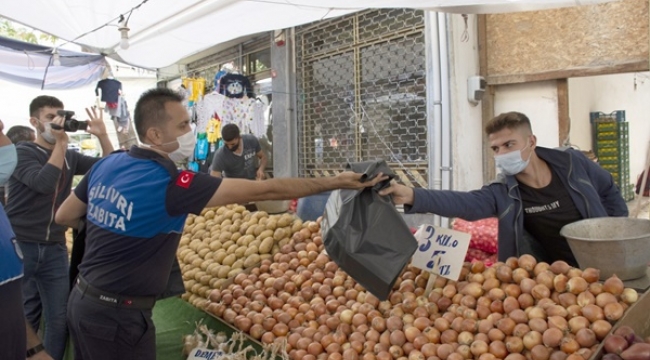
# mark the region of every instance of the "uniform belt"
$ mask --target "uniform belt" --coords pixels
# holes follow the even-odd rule
[[[88,296],[96,300],[100,303],[110,307],[117,307],[135,309],[151,309],[155,305],[156,299],[155,297],[139,297],[125,296],[113,294],[97,289],[91,285],[80,276],[78,276],[76,282],[76,286],[84,296]]]

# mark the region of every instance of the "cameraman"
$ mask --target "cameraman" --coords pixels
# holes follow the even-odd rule
[[[66,320],[66,309],[69,290],[68,267],[68,258],[65,235],[66,227],[55,224],[53,220],[55,212],[70,192],[74,175],[84,175],[99,158],[88,157],[68,149],[68,136],[63,129],[65,119],[56,113],[65,108],[59,99],[49,96],[39,96],[30,103],[30,123],[37,131],[37,137],[34,143],[26,142],[16,146],[18,160],[16,168],[8,184],[9,195],[6,210],[24,256],[23,298],[26,318],[34,329],[40,328],[41,313],[43,310],[46,326],[44,337],[44,344],[47,351],[54,359],[61,359],[64,353],[67,335]],[[104,156],[112,152],[113,148],[107,135],[101,112],[97,115],[95,109],[86,110],[89,117],[87,132],[99,138]]]

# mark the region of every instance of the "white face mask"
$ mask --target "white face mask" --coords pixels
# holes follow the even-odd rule
[[[17,155],[15,145],[12,144],[10,145],[0,147],[0,187],[6,184],[11,176],[16,166],[17,162]]]
[[[179,147],[175,150],[171,152],[167,153],[170,160],[177,163],[182,162],[186,160],[192,156],[195,150],[196,140],[195,136],[192,131],[190,131],[178,137],[175,141],[156,146],[157,145],[140,144],[144,147],[150,148],[155,147],[159,147],[175,143],[178,143]]]
[[[527,144],[523,149],[519,150],[512,151],[508,153],[494,156],[495,162],[497,166],[501,171],[505,175],[515,175],[520,173],[528,166],[532,153],[532,151],[527,160],[523,160],[521,155],[522,151],[529,147]]]
[[[41,131],[41,135],[46,142],[52,145],[56,143],[56,139],[52,133],[51,123],[47,122],[49,123],[46,123],[42,124],[44,129],[45,130]]]

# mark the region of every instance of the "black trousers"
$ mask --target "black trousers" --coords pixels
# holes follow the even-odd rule
[[[131,309],[109,306],[95,299],[84,295],[76,285],[71,292],[68,304],[67,317],[69,330],[74,344],[74,360],[155,360],[156,355],[155,328],[152,319],[152,309],[145,310]]]
[[[7,360],[24,360],[26,352],[26,325],[23,307],[22,288],[22,279],[16,279],[0,286],[0,337],[2,344],[0,347],[0,359]]]

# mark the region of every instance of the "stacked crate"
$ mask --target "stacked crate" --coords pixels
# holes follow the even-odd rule
[[[600,112],[590,112],[590,121],[592,125],[593,145],[594,151],[600,165],[612,174],[615,182],[618,186],[624,199],[627,201],[634,199],[634,189],[630,179],[629,152],[629,137],[628,124],[625,118],[625,111],[621,110],[607,114]]]

